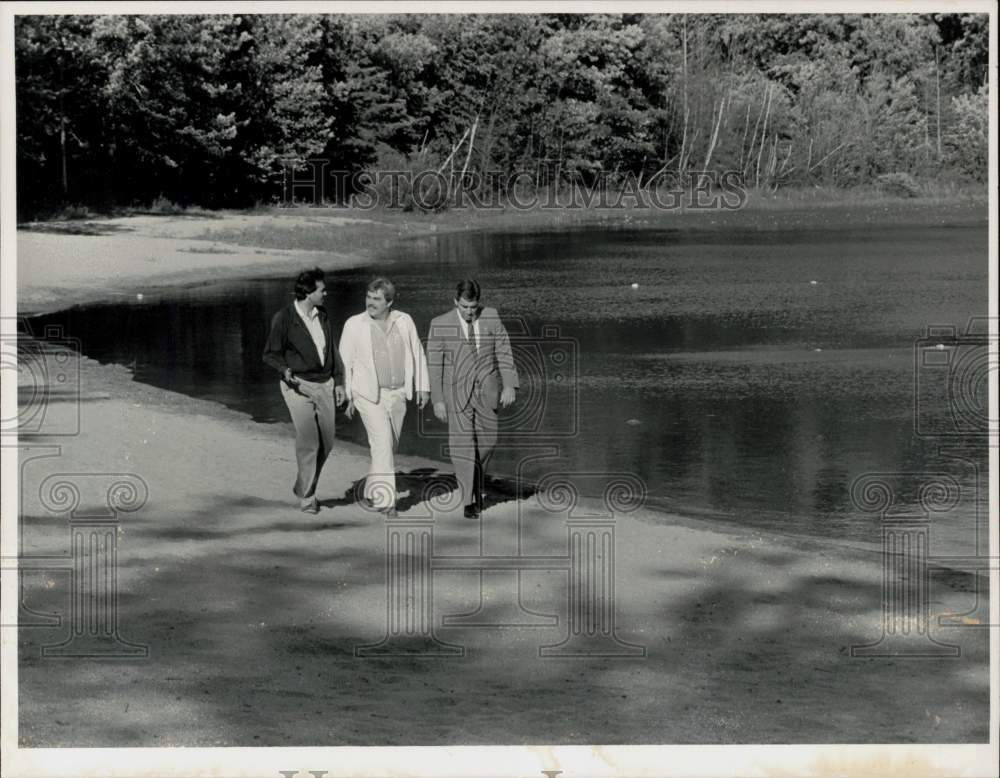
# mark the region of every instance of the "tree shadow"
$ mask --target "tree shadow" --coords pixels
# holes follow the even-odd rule
[[[397,471],[395,475],[397,494],[397,511],[402,512],[410,510],[423,503],[455,492],[459,488],[454,473],[443,473],[436,468],[420,467],[407,471]],[[533,496],[537,491],[534,485],[519,483],[514,480],[486,475],[484,482],[483,509]],[[333,508],[362,502],[367,478],[363,477],[353,482],[342,498],[319,500],[321,507]]]
[[[711,743],[806,743],[979,742],[986,737],[985,725],[977,727],[976,710],[987,704],[988,684],[977,690],[963,682],[985,659],[973,635],[932,628],[938,641],[964,644],[961,657],[903,656],[887,656],[853,656],[853,647],[879,644],[884,595],[878,569],[815,575],[792,557],[774,567],[777,577],[764,589],[739,583],[749,577],[717,569],[705,586],[666,607],[660,621],[674,625],[667,650],[675,673],[686,680],[674,690],[673,709],[698,708],[699,716],[715,721],[717,726],[672,742]],[[937,729],[928,711],[948,712],[947,730]],[[771,553],[745,560],[747,565],[774,564],[777,554]]]

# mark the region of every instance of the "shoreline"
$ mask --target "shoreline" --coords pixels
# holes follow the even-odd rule
[[[22,404],[49,397],[45,423],[75,419],[79,426],[22,435],[20,557],[69,558],[68,515],[45,501],[43,486],[54,476],[78,481],[83,509],[101,506],[110,476],[138,479],[149,493],[138,510],[117,516],[116,620],[122,638],[149,648],[139,661],[52,661],[41,650],[69,636],[71,579],[67,569],[24,569],[21,597],[33,614],[63,614],[60,626],[22,624],[19,633],[19,736],[22,747],[237,746],[703,743],[981,742],[988,738],[988,631],[938,626],[938,617],[968,612],[972,590],[967,574],[935,582],[926,608],[936,637],[961,649],[962,661],[853,656],[853,647],[877,644],[885,626],[881,553],[824,539],[721,525],[647,508],[598,518],[547,506],[538,496],[494,493],[480,522],[469,522],[448,502],[411,499],[400,511],[401,526],[425,533],[434,558],[539,557],[555,567],[522,572],[443,569],[433,574],[432,634],[444,644],[463,647],[461,656],[430,658],[405,654],[366,658],[356,652],[388,635],[390,547],[394,525],[360,507],[350,493],[368,467],[367,449],[339,440],[319,482],[321,513],[302,515],[291,492],[295,458],[290,423],[261,424],[233,408],[137,382],[127,367],[81,357],[79,392],[39,385],[29,369],[19,372]],[[178,285],[235,277],[316,257],[303,249],[255,250],[204,237],[204,227],[177,219],[142,223],[148,234],[68,235],[18,233],[19,262],[37,279],[58,277],[78,300],[131,291],[130,283]],[[540,648],[564,645],[572,630],[568,557],[580,521],[613,542],[611,641],[598,653],[546,658]],[[401,455],[396,466],[418,489],[451,467]],[[38,282],[23,287],[27,299],[58,305]],[[294,222],[304,233],[333,229],[327,221]],[[371,255],[344,251],[334,257],[344,268]],[[223,225],[232,232],[255,228],[250,216]],[[480,623],[445,622],[476,611]],[[573,705],[574,716],[551,715]],[[857,699],[870,701],[859,716]]]
[[[118,278],[118,286],[85,287],[72,305],[52,299],[18,315],[30,319],[70,308],[120,302],[141,292],[146,300],[170,295],[170,291],[219,283],[248,275],[256,278],[287,273],[292,262],[294,268],[320,262],[327,271],[349,270],[374,261],[377,250],[338,253],[292,248],[263,248],[245,240],[270,228],[274,241],[281,242],[288,230],[309,229],[373,231],[382,241],[416,240],[463,232],[593,228],[647,228],[651,222],[630,219],[624,211],[592,209],[587,211],[532,211],[527,225],[521,221],[525,214],[510,211],[473,214],[479,218],[471,224],[462,212],[453,211],[390,222],[363,218],[364,211],[350,214],[339,208],[295,208],[256,213],[223,211],[213,215],[141,215],[75,222],[36,223],[40,231],[18,229],[20,270],[22,233],[54,240],[91,241],[97,236],[105,240],[151,241],[162,256],[140,258],[149,268],[152,284],[144,284],[133,274]],[[814,203],[777,199],[773,202],[726,213],[687,211],[661,212],[655,227],[686,230],[709,229],[720,220],[731,220],[733,226],[757,231],[815,229],[871,228],[871,208],[883,208],[877,227],[919,225],[934,221],[944,224],[988,223],[984,202],[965,200],[943,208],[939,198],[878,198],[871,202],[825,201],[816,212]],[[679,514],[664,506],[650,503],[645,506],[651,512],[692,528],[739,535],[748,531],[735,516]],[[793,544],[796,540],[830,542],[863,553],[880,553],[878,544],[770,527],[760,530]],[[450,463],[411,455],[398,455],[401,465],[450,469]],[[220,403],[177,394],[186,403],[208,403],[207,407],[251,421],[249,415]],[[354,456],[367,457],[367,448],[355,442],[337,439]],[[494,479],[507,490],[513,488],[511,475],[501,474]],[[292,426],[288,421],[262,425],[282,429],[290,437]],[[142,383],[151,390],[173,395],[171,391]],[[30,300],[38,290],[28,286],[24,294]],[[62,230],[89,230],[95,234],[66,233]],[[166,263],[175,262],[180,254],[183,270]],[[99,367],[127,369],[124,365],[108,364]],[[18,276],[19,306],[22,287]],[[107,260],[122,259],[109,253]],[[396,211],[391,217],[407,216]],[[230,242],[235,235],[243,242]]]
[[[83,305],[112,302],[151,290],[159,291],[244,277],[286,274],[297,267],[320,263],[327,271],[350,269],[374,262],[382,249],[396,242],[468,232],[595,228],[694,230],[728,228],[756,231],[891,227],[989,223],[986,200],[943,202],[938,199],[901,200],[888,198],[865,203],[773,201],[735,211],[563,210],[512,212],[453,211],[440,214],[352,211],[335,208],[288,208],[261,213],[225,211],[210,215],[144,215],[70,221],[36,222],[17,226],[18,314],[31,317]],[[60,270],[57,282],[42,272],[43,258],[53,258]],[[65,257],[67,240],[75,243],[76,257]]]

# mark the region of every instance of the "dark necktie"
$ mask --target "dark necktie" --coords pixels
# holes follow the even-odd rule
[[[475,354],[478,352],[474,335],[472,322],[467,322],[467,329],[466,331],[468,344]]]

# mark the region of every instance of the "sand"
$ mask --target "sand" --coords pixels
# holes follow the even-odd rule
[[[398,465],[411,492],[395,525],[359,506],[351,491],[368,466],[365,449],[340,443],[320,480],[321,514],[300,514],[290,492],[294,463],[290,426],[262,425],[224,407],[135,383],[127,369],[82,358],[79,388],[62,389],[20,366],[22,410],[46,394],[53,419],[79,417],[78,434],[24,434],[20,442],[23,604],[20,633],[20,743],[25,746],[283,746],[589,743],[980,743],[988,739],[988,629],[938,626],[936,617],[973,609],[972,575],[932,576],[927,608],[934,638],[961,651],[955,657],[856,657],[850,647],[878,642],[883,633],[883,557],[878,547],[727,528],[648,510],[614,510],[594,501],[563,507],[538,494],[516,498],[516,490],[495,488],[481,522],[467,520],[443,499],[421,500],[421,488],[448,474],[448,466],[404,457]],[[190,220],[139,219],[109,222],[127,228],[96,235],[19,233],[19,297],[33,310],[131,292],[133,282],[189,283],[204,277],[301,264],[309,253],[249,249],[198,238]],[[117,515],[117,628],[122,652],[138,646],[149,655],[129,658],[53,658],[41,648],[65,642],[75,613],[71,606],[70,514],[54,509],[50,475],[61,474],[81,490],[77,518],[102,507],[117,472],[149,493],[137,510]],[[408,581],[433,583],[432,597],[410,626],[462,655],[363,656],[391,630],[387,584],[387,538],[432,538],[432,560],[415,551],[404,557],[438,567],[424,579],[411,567]],[[570,616],[570,536],[575,532],[609,541],[613,526],[613,608]],[[443,569],[461,559],[516,555],[519,526],[521,555],[547,558],[526,572]],[[605,637],[600,655],[544,656],[543,646],[560,646],[574,630]],[[482,606],[476,626],[442,621]],[[46,620],[38,614],[59,614],[60,626],[25,626]],[[922,635],[907,644],[911,650],[931,645]],[[604,574],[596,551],[590,568]]]
[[[312,217],[291,214],[262,216],[226,214],[210,218],[191,216],[137,216],[74,222],[34,224],[18,231],[18,307],[21,312],[39,313],[85,303],[111,299],[153,286],[179,285],[253,273],[262,274],[323,263],[324,269],[333,270],[358,264],[358,255],[327,251],[283,250],[252,247],[214,240],[213,234],[243,229],[250,225],[287,230],[320,224],[333,230],[346,224],[364,224],[365,220],[334,216]]]

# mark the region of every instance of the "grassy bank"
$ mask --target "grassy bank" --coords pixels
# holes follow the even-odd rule
[[[578,218],[608,211],[634,210],[635,198],[621,190],[608,192],[603,206],[597,201],[568,208],[564,205],[573,195],[570,189],[564,187],[556,191],[520,192],[519,196],[536,205],[517,207],[508,204],[497,207],[478,207],[472,195],[464,199],[465,205],[452,203],[448,207],[437,209],[381,205],[369,208],[355,208],[336,204],[260,205],[250,208],[212,210],[196,206],[184,206],[161,196],[146,206],[110,206],[101,208],[82,204],[67,204],[19,221],[19,226],[40,222],[80,221],[135,216],[182,216],[212,218],[221,213],[232,212],[271,214],[277,212],[306,210],[359,213],[383,223],[405,222],[423,217],[464,222],[472,218],[486,219],[528,217],[553,219],[558,211],[569,211]],[[919,183],[911,180],[907,192],[897,186],[870,184],[847,188],[821,185],[745,190],[741,198],[740,210],[792,209],[876,205],[907,207],[962,204],[987,206],[988,190],[984,185],[973,182],[951,181],[930,181]],[[693,194],[689,191],[678,199],[678,206],[665,209],[676,212],[695,212],[705,209],[692,208]],[[661,189],[658,197],[662,203],[670,200],[669,191]],[[539,203],[555,204],[555,207],[539,207]],[[664,210],[654,203],[649,210]]]
[[[335,249],[371,253],[398,239],[452,232],[489,230],[526,231],[596,226],[631,228],[773,230],[803,228],[831,228],[880,224],[988,223],[986,194],[966,190],[953,196],[899,197],[872,189],[855,191],[851,196],[834,196],[824,190],[774,193],[750,192],[744,207],[738,210],[682,208],[635,207],[627,198],[621,207],[607,208],[534,207],[525,209],[506,208],[491,210],[466,208],[435,212],[407,211],[386,208],[368,209],[325,207],[267,208],[254,212],[263,215],[299,215],[312,222],[303,228],[282,228],[279,222],[261,223],[237,230],[212,231],[213,238],[238,245],[318,251]],[[329,217],[355,219],[354,223],[339,225],[334,236],[323,221]]]

